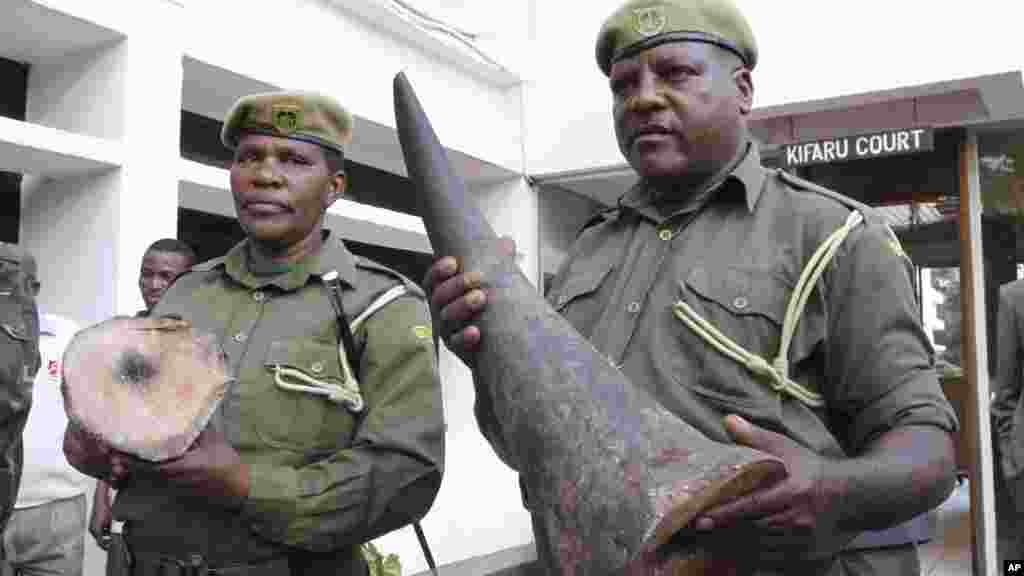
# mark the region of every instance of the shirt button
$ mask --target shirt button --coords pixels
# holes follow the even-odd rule
[[[639,312],[641,308],[641,306],[639,302],[633,302],[628,305],[627,309],[629,313],[635,314]]]
[[[253,297],[256,302],[261,302],[265,300],[265,293],[261,291],[257,291],[253,293]]]
[[[311,369],[313,372],[318,374],[322,372],[324,368],[323,364],[320,362],[315,362],[311,365]]]
[[[734,307],[739,310],[743,310],[747,308],[749,304],[748,300],[743,297],[738,297],[734,299],[733,304]]]
[[[247,338],[246,334],[242,332],[238,332],[240,333],[235,334],[233,338],[234,341],[240,343],[245,342]]]
[[[659,238],[664,241],[669,241],[673,238],[673,234],[671,230],[667,229],[662,229],[659,233]]]

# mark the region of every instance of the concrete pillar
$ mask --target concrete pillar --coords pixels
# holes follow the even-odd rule
[[[174,33],[181,8],[160,2],[131,2],[133,29],[125,38],[114,43],[33,63],[29,76],[26,120],[61,130],[122,142],[124,153],[121,168],[106,173],[77,175],[58,179],[27,175],[22,184],[22,236],[25,246],[38,257],[43,288],[39,299],[44,308],[71,317],[85,326],[116,314],[132,314],[143,306],[137,287],[138,268],[146,245],[159,238],[177,236],[179,134],[182,85],[182,51]]]
[[[125,42],[123,60],[125,74],[122,86],[125,108],[123,112],[126,161],[121,173],[116,229],[119,237],[116,258],[116,308],[121,313],[132,313],[144,306],[137,286],[139,266],[146,247],[159,238],[177,236],[183,64],[182,31],[188,30],[180,7],[164,2],[132,2],[135,27]]]

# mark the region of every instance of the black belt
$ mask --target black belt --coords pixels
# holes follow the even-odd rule
[[[275,558],[255,564],[237,564],[218,567],[210,567],[201,555],[192,555],[189,559],[185,560],[178,558],[163,556],[134,556],[133,575],[142,576],[290,576],[290,570],[287,558]]]

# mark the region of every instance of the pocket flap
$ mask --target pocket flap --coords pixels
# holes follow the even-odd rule
[[[342,381],[342,375],[340,370],[337,347],[312,340],[299,339],[273,341],[268,350],[265,361],[265,366],[269,368],[280,365],[300,371],[313,379]]]
[[[702,298],[714,302],[726,310],[737,315],[757,314],[770,319],[781,327],[792,288],[781,278],[771,271],[751,268],[696,266],[690,272],[685,281],[687,287]]]
[[[556,309],[560,310],[577,298],[596,292],[603,281],[609,274],[613,267],[610,262],[574,270],[569,279],[551,295],[550,300]]]

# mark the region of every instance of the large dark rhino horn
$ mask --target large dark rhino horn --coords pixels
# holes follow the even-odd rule
[[[399,136],[409,177],[416,187],[418,205],[436,255],[456,256],[464,270],[481,270],[488,302],[477,323],[483,336],[474,367],[478,398],[489,399],[503,441],[503,457],[522,473],[534,511],[542,514],[548,538],[546,547],[557,555],[556,573],[595,576],[614,574],[646,575],[703,573],[709,562],[698,549],[664,555],[663,546],[702,511],[786,476],[785,466],[778,458],[746,448],[713,442],[663,408],[625,376],[551,308],[519,271],[513,259],[497,248],[497,236],[467,193],[464,182],[453,170],[408,80],[400,73],[394,80],[395,111]]]

